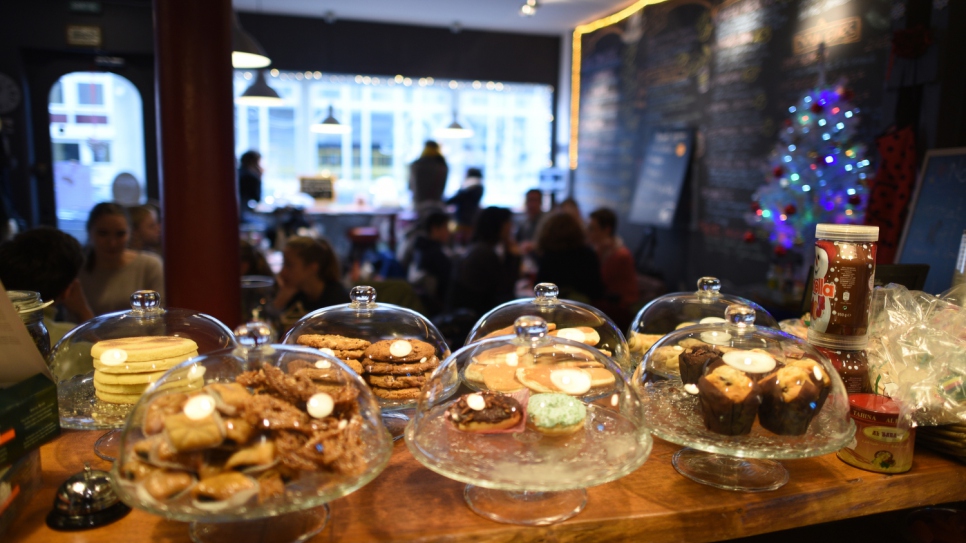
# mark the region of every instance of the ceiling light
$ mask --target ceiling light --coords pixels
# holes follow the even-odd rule
[[[535,15],[538,5],[537,0],[527,0],[520,8],[520,15],[529,17]]]
[[[343,134],[351,132],[351,126],[341,124],[334,116],[334,110],[332,105],[330,105],[328,111],[328,115],[322,122],[313,124],[309,127],[311,132],[325,134]]]
[[[232,63],[233,67],[238,69],[259,68],[268,66],[272,62],[265,51],[257,41],[241,27],[236,13],[232,10]]]
[[[472,137],[475,132],[471,129],[462,127],[454,117],[453,122],[445,128],[438,129],[433,133],[437,139],[464,139]]]
[[[278,93],[271,87],[266,82],[263,71],[259,70],[253,83],[244,93],[235,100],[237,104],[256,106],[278,106],[284,103]]]

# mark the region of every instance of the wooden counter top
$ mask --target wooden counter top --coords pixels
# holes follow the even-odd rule
[[[966,499],[966,467],[925,450],[917,450],[911,472],[889,476],[858,470],[838,460],[834,455],[783,462],[791,474],[789,483],[775,492],[737,493],[694,483],[678,474],[671,465],[671,456],[680,448],[657,438],[650,459],[634,473],[617,481],[589,489],[588,507],[571,520],[550,527],[530,528],[495,523],[473,514],[462,499],[464,484],[441,477],[414,460],[403,442],[397,442],[389,465],[379,477],[353,494],[331,503],[332,521],[312,542],[436,541],[522,542],[551,540],[561,542],[627,540],[632,538],[650,542],[695,542],[723,540],[888,511]],[[190,542],[186,524],[168,521],[136,509],[118,522],[101,528],[79,532],[54,532],[44,523],[58,485],[88,462],[98,470],[110,467],[93,454],[93,444],[101,432],[68,432],[42,448],[43,485],[3,540],[11,542],[59,543],[116,541],[130,543],[149,541],[176,543]]]

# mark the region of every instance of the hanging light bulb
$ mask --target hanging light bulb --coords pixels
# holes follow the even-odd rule
[[[278,106],[284,103],[284,102],[277,92],[267,84],[262,70],[258,70],[255,80],[249,88],[245,90],[243,94],[236,99],[236,103],[244,105],[259,106]]]
[[[232,10],[232,64],[235,69],[250,69],[266,67],[272,63],[267,54],[260,44],[249,34],[242,28],[239,21],[236,13]]]
[[[331,104],[328,109],[328,116],[321,122],[310,125],[310,131],[315,133],[328,134],[343,134],[351,132],[351,126],[341,124],[334,116],[334,109]]]
[[[535,15],[538,5],[537,0],[527,0],[521,7],[519,12],[521,16],[525,16],[527,17]]]
[[[458,122],[458,109],[459,95],[458,91],[454,88],[452,101],[453,113],[453,121],[446,127],[435,130],[434,134],[437,139],[463,139],[472,137],[474,133],[473,129],[465,128]]]

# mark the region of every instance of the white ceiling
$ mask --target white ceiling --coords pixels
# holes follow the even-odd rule
[[[573,29],[577,25],[611,13],[633,2],[633,0],[539,0],[536,14],[529,17],[520,17],[519,12],[524,0],[233,0],[234,7],[241,11],[323,18],[330,11],[339,19],[348,19],[431,26],[451,27],[455,21],[463,28],[537,34],[561,34]]]

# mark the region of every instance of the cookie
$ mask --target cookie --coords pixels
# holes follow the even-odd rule
[[[474,342],[495,337],[503,336],[508,335],[515,335],[515,329],[514,324],[506,327],[495,330],[476,340]],[[547,330],[552,331],[556,329],[556,324],[548,321],[547,326]]]
[[[380,375],[368,374],[365,378],[366,382],[372,386],[389,389],[398,389],[416,387],[420,387],[428,381],[428,376],[424,374],[422,375]]]
[[[191,358],[198,356],[198,351],[191,351],[193,352],[180,356],[161,360],[138,362],[125,362],[118,364],[105,363],[98,359],[93,360],[94,368],[104,373],[124,374],[135,373],[143,373],[160,371],[169,369]]]
[[[498,364],[513,365],[525,365],[532,364],[533,356],[529,354],[529,347],[512,345],[512,344],[484,350],[476,354],[473,358],[474,363],[489,365]]]
[[[298,344],[319,349],[326,348],[334,351],[339,350],[349,350],[351,351],[364,350],[372,344],[369,341],[362,339],[330,334],[305,334],[298,337],[296,341]]]
[[[597,345],[600,341],[600,337],[597,331],[590,327],[582,326],[580,327],[564,328],[549,332],[549,335],[562,338],[592,346]]]
[[[363,367],[360,361],[352,359],[344,360],[343,361],[349,368],[359,375],[363,374]]]
[[[394,400],[407,400],[418,399],[421,389],[417,388],[387,389],[373,386],[371,389],[376,396],[383,399]]]
[[[151,384],[135,385],[115,385],[102,383],[94,381],[94,388],[99,391],[114,394],[142,394]],[[196,380],[186,381],[180,380],[168,382],[160,385],[156,390],[192,390],[201,388],[204,383],[203,379],[194,379]]]
[[[143,336],[106,340],[95,343],[91,350],[91,357],[105,361],[105,352],[107,352],[107,359],[114,357],[119,362],[139,362],[168,359],[184,355],[198,350],[197,344],[191,339],[174,336]]]
[[[488,390],[502,392],[513,392],[525,388],[523,384],[516,379],[516,372],[518,368],[504,365],[492,365],[484,368],[482,371],[483,382]]]
[[[435,356],[427,359],[425,362],[420,362],[413,364],[398,364],[374,362],[368,362],[363,364],[363,368],[366,372],[376,374],[407,375],[405,374],[421,374],[429,372],[439,366],[439,361]]]
[[[376,362],[387,362],[399,364],[416,362],[436,355],[435,347],[428,343],[414,339],[390,339],[375,342],[365,350],[364,359]]]
[[[153,383],[167,373],[167,371],[150,372],[146,373],[118,374],[108,374],[95,370],[93,380],[102,384],[117,385],[132,385]],[[204,367],[198,366],[194,366],[190,369],[186,370],[179,370],[178,373],[172,375],[171,379],[177,379],[188,380],[190,371],[190,377],[196,379],[204,374]]]
[[[472,363],[468,364],[464,370],[464,376],[467,380],[474,381],[478,383],[483,383],[484,380],[482,371],[489,366],[482,364]]]

